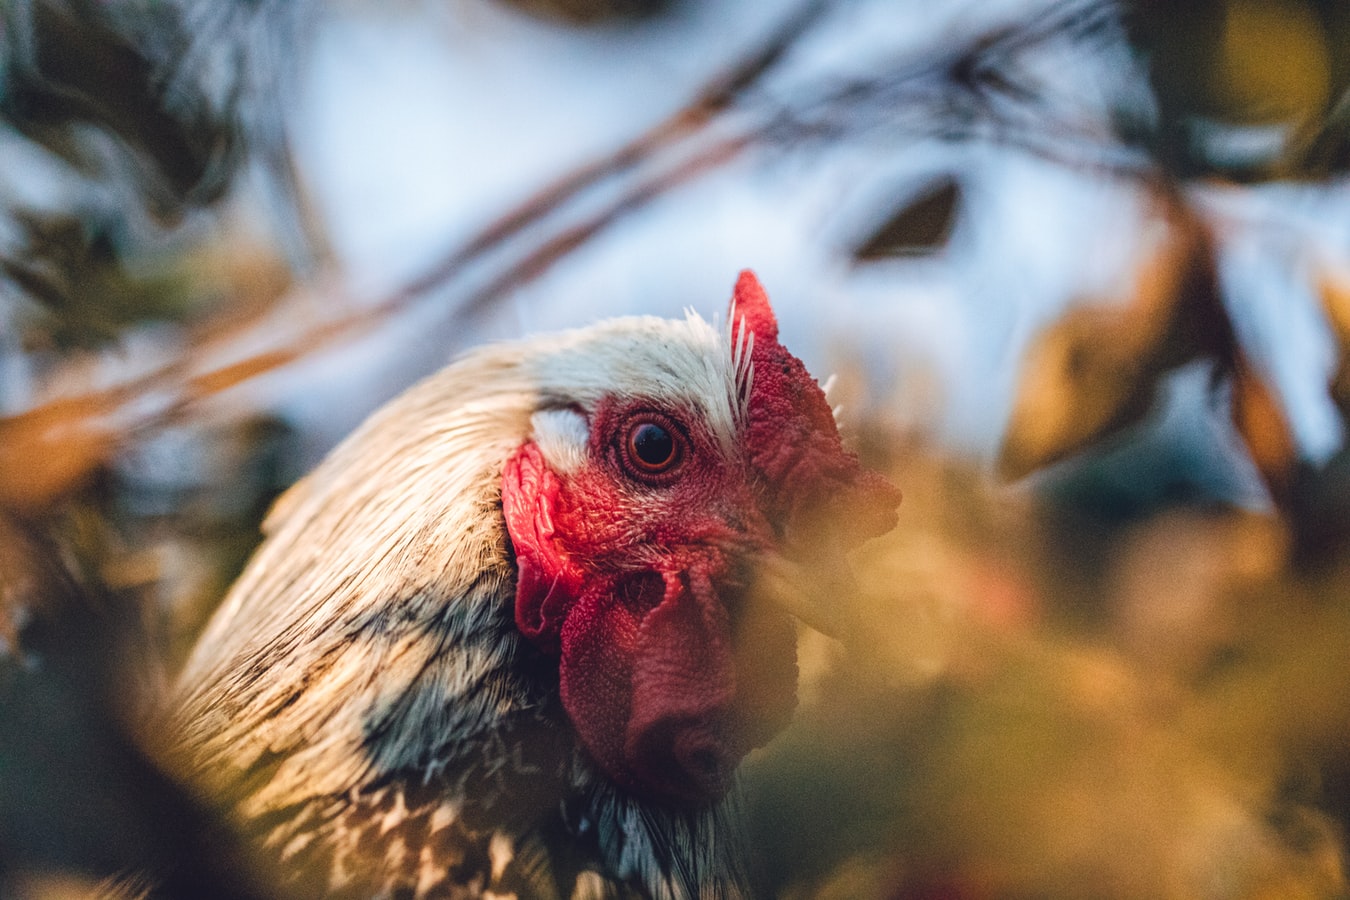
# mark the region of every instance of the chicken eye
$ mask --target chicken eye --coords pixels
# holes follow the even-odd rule
[[[669,475],[682,461],[684,456],[684,442],[681,434],[676,427],[662,417],[647,414],[634,420],[630,420],[622,444],[623,458],[630,473],[639,479],[648,480],[655,476]]]
[[[676,457],[676,447],[674,438],[666,429],[656,423],[646,422],[634,426],[629,436],[630,450],[634,461],[641,467],[653,472],[662,471],[672,465]]]

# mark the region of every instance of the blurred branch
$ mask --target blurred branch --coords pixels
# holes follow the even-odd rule
[[[520,277],[507,273],[476,293],[458,308],[461,314],[476,312],[505,290],[537,276],[550,263],[621,216],[711,167],[663,162],[662,157],[704,154],[718,164],[753,146],[791,145],[844,132],[843,120],[855,131],[886,125],[913,139],[931,135],[952,141],[986,136],[1065,165],[1091,166],[1135,178],[1150,171],[1144,160],[1110,140],[1110,135],[1051,117],[1043,106],[1017,122],[1010,110],[1036,100],[1037,86],[1021,82],[1012,71],[1018,55],[1052,40],[1082,40],[1105,33],[1116,21],[1116,7],[1100,0],[1064,0],[1031,20],[1001,25],[950,48],[940,48],[917,60],[905,58],[879,75],[825,87],[788,105],[752,93],[790,49],[816,25],[833,4],[815,1],[802,6],[754,53],[704,85],[691,103],[617,150],[562,177],[493,222],[401,290],[401,303],[438,289],[518,235],[584,202],[588,193],[627,178],[635,183],[581,224],[566,224],[524,255]],[[709,141],[721,143],[712,150],[699,149]]]
[[[143,687],[136,683],[154,663],[138,614],[119,598],[88,585],[65,561],[62,547],[48,536],[0,513],[0,720],[6,724],[0,731],[0,892],[7,896],[27,869],[81,872],[98,878],[133,875],[147,888],[136,896],[236,898],[264,896],[255,886],[256,867],[200,803],[159,769],[125,723],[135,715]]]
[[[759,47],[705,83],[690,103],[620,148],[565,175],[499,217],[396,292],[371,305],[342,301],[336,278],[321,279],[273,306],[245,317],[209,322],[195,329],[175,361],[117,388],[85,395],[82,402],[130,422],[129,433],[183,416],[190,408],[242,382],[284,366],[308,354],[358,336],[430,295],[448,291],[456,280],[464,284],[449,316],[461,319],[479,315],[506,292],[536,278],[563,257],[630,212],[754,147],[780,145],[838,131],[841,112],[858,117],[860,128],[891,127],[913,138],[932,134],[949,140],[986,135],[1049,156],[1043,107],[1017,125],[1013,111],[1036,100],[1040,89],[1014,71],[1019,55],[1052,40],[1083,40],[1105,33],[1115,20],[1115,6],[1093,0],[1063,0],[1029,20],[1001,24],[954,47],[933,50],[919,59],[908,59],[871,78],[827,86],[788,106],[756,91],[775,67],[833,6],[825,0],[813,0],[798,7]],[[1052,125],[1053,136],[1082,135],[1102,166],[1134,177],[1143,166],[1108,159],[1116,149],[1106,136],[1065,122],[1063,135]],[[311,297],[322,289],[329,300],[320,306]],[[114,441],[94,444],[111,453]],[[1059,157],[1060,162],[1081,164],[1083,159]],[[68,473],[53,483],[75,483]]]
[[[547,216],[597,183],[625,174],[675,144],[696,134],[732,105],[738,95],[765,75],[832,5],[824,0],[810,0],[789,16],[762,46],[704,85],[690,103],[618,149],[559,178],[482,229],[478,235],[440,261],[402,289],[410,298],[438,288],[468,263]]]
[[[838,137],[883,128],[915,138],[932,137],[955,142],[980,138],[1017,149],[1067,167],[1132,178],[1151,173],[1152,166],[1142,153],[1124,146],[1117,135],[1100,123],[1078,121],[1051,107],[1047,97],[1054,87],[1025,68],[1024,57],[1057,42],[1078,46],[1094,41],[1120,42],[1120,13],[1115,4],[1098,0],[1064,0],[1041,10],[1041,15],[998,25],[967,40],[934,46],[918,58],[904,57],[867,76],[826,84],[812,94],[777,109],[763,137],[780,145]]]

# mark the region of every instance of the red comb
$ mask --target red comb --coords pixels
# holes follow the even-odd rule
[[[750,358],[753,365],[753,379],[749,395],[747,441],[750,460],[778,496],[778,513],[789,518],[804,506],[850,504],[848,519],[857,525],[856,535],[859,539],[888,531],[895,523],[894,509],[899,501],[899,492],[883,477],[863,469],[856,455],[844,448],[827,399],[802,362],[778,342],[778,324],[763,287],[750,269],[739,274],[729,314],[732,336],[738,335],[741,321],[754,338]]]
[[[777,344],[778,325],[766,293],[754,273],[747,269],[740,273],[735,287],[729,316],[744,320],[746,328],[756,335],[756,341],[768,345]],[[732,321],[734,335],[737,323]]]

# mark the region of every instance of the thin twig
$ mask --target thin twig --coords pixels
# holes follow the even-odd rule
[[[788,17],[760,48],[702,86],[692,101],[661,122],[619,148],[563,176],[488,225],[466,244],[454,251],[402,288],[400,294],[410,300],[440,287],[466,265],[602,181],[624,175],[666,149],[698,133],[719,114],[734,104],[738,95],[765,75],[797,40],[810,29],[832,5],[826,0],[809,0]]]
[[[302,337],[226,364],[195,371],[181,360],[206,359],[222,344],[240,343],[238,321],[227,328],[201,328],[176,362],[112,390],[88,394],[120,408],[153,391],[164,391],[170,399],[138,418],[143,428],[180,417],[196,404],[249,379],[284,366],[309,353],[354,338],[432,292],[444,289],[465,269],[544,220],[559,215],[601,185],[628,178],[631,182],[601,207],[558,228],[517,256],[512,264],[461,299],[452,315],[459,318],[478,316],[506,292],[532,280],[626,214],[723,163],[753,145],[801,139],[821,123],[812,116],[841,108],[857,111],[881,103],[930,109],[941,103],[950,111],[953,90],[965,97],[1000,83],[983,75],[1026,48],[1056,36],[1085,36],[1101,29],[1107,21],[1102,5],[1069,0],[1025,28],[1007,24],[956,49],[935,51],[919,61],[910,60],[881,78],[829,86],[791,107],[747,109],[740,101],[831,6],[827,0],[812,0],[798,8],[759,49],[702,87],[689,104],[622,147],[565,175],[483,228],[476,236],[382,301],[310,325]],[[910,134],[971,135],[991,124],[962,122],[954,130],[949,117],[935,116],[936,126],[913,125]],[[725,135],[708,139],[710,125],[723,122],[733,109],[749,120]],[[1045,153],[1043,135],[1008,133],[998,138]],[[244,333],[254,337],[266,327],[261,319]]]

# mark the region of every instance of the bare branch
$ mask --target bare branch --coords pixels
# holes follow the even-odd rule
[[[1135,178],[1143,168],[1100,134],[1088,134],[1068,122],[1055,137],[1078,136],[1085,151],[1081,158],[1067,156],[1047,139],[1045,124],[1033,129],[1015,121],[997,103],[1026,104],[1037,98],[1035,86],[1018,82],[1015,56],[1048,40],[1081,40],[1101,33],[1117,20],[1114,5],[1093,0],[1066,0],[1031,22],[1003,24],[956,47],[905,60],[873,78],[827,85],[789,107],[749,95],[790,49],[832,8],[828,0],[809,0],[788,17],[761,47],[704,85],[685,107],[618,149],[571,172],[488,224],[471,239],[402,287],[375,304],[329,303],[345,312],[319,315],[311,299],[314,285],[257,318],[201,327],[191,338],[181,360],[232,359],[226,363],[206,366],[176,362],[113,391],[91,393],[86,399],[127,407],[140,394],[158,390],[170,399],[137,418],[141,428],[182,415],[194,405],[255,376],[282,367],[308,353],[351,339],[433,293],[448,289],[472,267],[489,264],[495,253],[506,258],[478,287],[467,286],[449,316],[459,318],[479,316],[502,294],[533,279],[623,216],[754,146],[769,146],[835,130],[838,115],[857,116],[863,127],[882,125],[907,136],[993,137],[1069,164],[1096,164]],[[301,329],[279,329],[291,338],[267,341],[268,348],[241,355],[228,350],[277,333],[275,322],[298,316],[309,322]],[[512,250],[527,231],[544,234]],[[884,111],[884,117],[870,122],[858,113]]]

